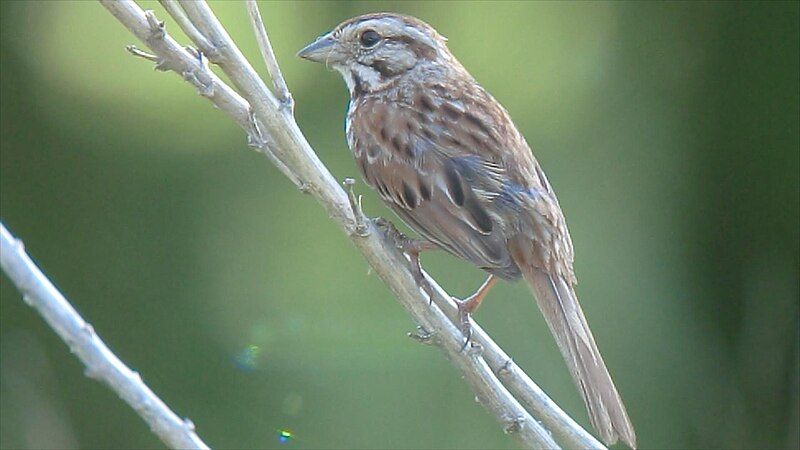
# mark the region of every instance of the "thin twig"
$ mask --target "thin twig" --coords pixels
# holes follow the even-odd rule
[[[570,447],[604,448],[548,398],[477,325],[472,325],[476,345],[461,353],[464,336],[438,306],[450,312],[449,296],[431,279],[437,302],[431,307],[408,268],[408,261],[369,220],[366,224],[366,233],[356,233],[359,224],[347,195],[318,158],[302,134],[292,116],[281,113],[280,103],[253,70],[205,2],[181,0],[181,4],[194,25],[220,53],[218,64],[252,106],[252,115],[270,140],[274,152],[298,178],[304,180],[302,187],[317,199],[332,219],[340,225],[374,270],[419,325],[426,331],[424,338],[438,345],[460,370],[486,409],[525,447],[544,448],[558,448],[551,436],[526,410],[537,412],[537,416]],[[114,2],[110,0],[100,0],[128,29],[141,39],[149,35],[142,11],[132,2]],[[161,59],[177,61],[172,64],[178,67],[186,64],[187,54],[181,48],[159,42],[144,41]],[[166,34],[162,41],[175,42]],[[249,115],[251,110],[235,113]],[[511,393],[521,399],[526,409]],[[216,98],[208,98],[216,103]]]
[[[152,430],[167,446],[177,449],[206,449],[210,448],[196,435],[193,423],[176,415],[142,380],[141,376],[127,367],[105,344],[90,325],[79,315],[66,299],[46,277],[27,254],[21,241],[14,238],[4,225],[0,222],[0,265],[3,271],[22,294],[24,300],[38,312],[86,367],[85,374],[89,377],[105,383],[123,399],[149,425]]]
[[[167,33],[163,22],[158,21],[152,11],[143,11],[135,2],[128,0],[117,1],[111,0],[100,0],[102,4],[140,40],[148,46],[156,55],[152,55],[138,50],[135,54],[143,57],[147,55],[147,59],[156,56],[156,68],[162,70],[172,70],[197,89],[198,93],[212,101],[215,106],[230,116],[248,134],[248,144],[264,153],[277,168],[299,188],[303,189],[304,184],[270,149],[267,141],[255,125],[249,103],[211,71],[203,54],[191,48],[184,48]],[[136,47],[128,46],[129,50]]]
[[[258,43],[261,54],[273,82],[276,94],[278,98],[285,106],[289,112],[293,112],[294,105],[293,100],[280,68],[278,64],[257,4],[255,0],[247,0],[246,5]]]
[[[260,77],[241,52],[206,2],[199,0],[179,0],[180,4],[191,22],[210,43],[218,54],[218,59],[212,62],[218,65],[229,78],[238,91],[249,101],[257,116],[261,117],[269,112],[278,113],[280,102]]]

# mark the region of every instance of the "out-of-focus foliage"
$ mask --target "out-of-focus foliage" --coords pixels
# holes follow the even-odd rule
[[[173,74],[160,74],[122,50],[135,39],[95,2],[1,2],[1,32],[0,215],[56,283],[114,349],[180,414],[190,416],[207,442],[218,448],[510,448],[514,445],[475,401],[464,383],[436,350],[416,344],[404,336],[414,325],[312,198],[300,194],[260,155],[248,149],[242,132]],[[509,109],[557,188],[575,243],[579,293],[595,334],[627,405],[643,448],[798,447],[798,39],[798,3],[450,3],[301,3],[263,3],[262,11],[297,107],[297,119],[322,159],[339,179],[357,174],[342,133],[347,93],[338,75],[293,57],[295,50],[344,19],[367,11],[390,10],[417,15],[449,38],[451,48],[473,75]],[[160,448],[160,444],[133,412],[104,387],[83,377],[80,364],[2,277],[0,447]],[[476,318],[566,410],[588,427],[583,406],[530,294],[521,283],[497,287]],[[425,256],[425,265],[454,295],[466,295],[482,281],[482,273],[444,254]],[[248,57],[259,58],[242,3],[223,1],[212,5]],[[390,216],[372,193],[365,191],[368,214]],[[185,39],[156,3],[148,3],[180,39]]]

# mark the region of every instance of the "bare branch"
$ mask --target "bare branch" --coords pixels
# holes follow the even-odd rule
[[[278,112],[279,102],[241,52],[205,1],[197,0],[179,0],[190,21],[208,40],[218,54],[217,58],[212,61],[218,65],[229,78],[237,89],[250,103],[259,118],[268,111]]]
[[[27,254],[21,241],[14,238],[1,222],[0,224],[0,265],[3,271],[22,294],[24,300],[38,312],[86,367],[85,374],[89,377],[105,383],[125,401],[149,425],[151,429],[167,446],[177,449],[205,449],[209,448],[195,433],[191,420],[179,418],[142,380],[141,376],[127,367],[104,343],[89,324],[80,316],[65,298],[36,266]]]
[[[604,445],[578,424],[555,403],[491,338],[473,319],[471,323],[472,340],[483,348],[483,357],[502,382],[522,405],[530,412],[568,448],[595,449],[607,449]],[[445,292],[428,274],[424,274],[433,290],[434,302],[444,309],[450,320],[459,321],[457,306],[450,295]]]
[[[431,279],[435,303],[429,306],[427,297],[411,274],[407,260],[371,221],[363,221],[356,205],[324,166],[308,143],[291,115],[282,113],[281,104],[255,72],[204,1],[180,0],[187,17],[213,48],[216,55],[214,60],[227,75],[252,109],[230,113],[235,120],[245,113],[253,125],[244,129],[257,128],[269,141],[269,147],[287,167],[285,171],[302,181],[301,188],[315,197],[334,221],[339,224],[373,269],[424,331],[417,335],[423,342],[436,344],[462,373],[481,403],[522,446],[530,448],[559,448],[550,434],[529,414],[530,410],[570,447],[604,449],[602,445],[578,425],[541,391],[477,325],[473,324],[474,345],[462,351],[465,338],[440,307],[452,315],[455,308],[450,297]],[[135,3],[100,0],[130,31],[145,42],[159,58],[180,67],[187,64],[185,50],[168,43],[174,42],[166,33],[159,39],[146,40],[151,34],[144,13]]]
[[[293,100],[276,59],[263,21],[257,4],[255,0],[246,0],[247,8],[263,59],[273,82],[276,94],[278,98],[291,113],[293,110]]]
[[[181,47],[174,39],[167,34],[163,22],[158,21],[152,11],[143,11],[135,2],[128,0],[121,1],[104,0],[100,2],[139,39],[149,47],[157,55],[151,55],[140,50],[132,53],[150,60],[155,56],[156,69],[173,71],[195,87],[200,95],[209,99],[218,108],[230,116],[248,135],[248,144],[264,153],[273,164],[298,187],[303,187],[303,182],[269,149],[269,143],[260,132],[254,121],[249,103],[225,83],[209,69],[204,54],[193,49]],[[136,47],[128,46],[129,52]]]

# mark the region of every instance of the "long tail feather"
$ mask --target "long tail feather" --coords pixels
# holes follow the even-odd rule
[[[636,445],[636,439],[634,430],[621,399],[600,354],[572,286],[560,276],[551,275],[537,268],[526,265],[522,267],[523,275],[534,293],[539,307],[542,312],[585,402],[592,425],[600,434],[602,440],[609,445],[621,440],[634,450]]]

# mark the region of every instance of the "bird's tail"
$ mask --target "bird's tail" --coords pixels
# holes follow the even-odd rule
[[[525,279],[536,297],[539,308],[542,312],[585,402],[592,425],[599,433],[604,442],[609,445],[621,440],[634,450],[637,443],[634,430],[621,399],[600,354],[571,283],[559,275],[551,275],[523,261],[518,261]]]

